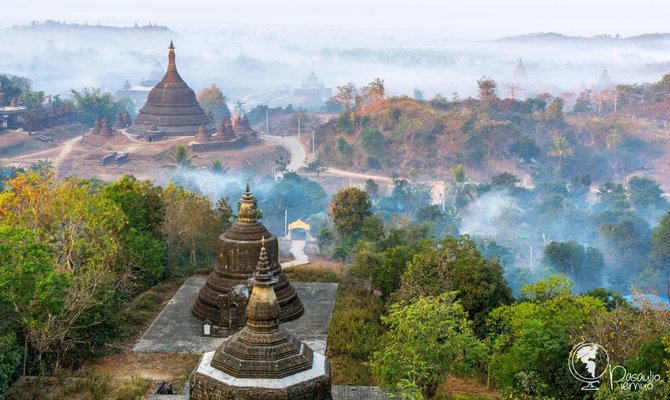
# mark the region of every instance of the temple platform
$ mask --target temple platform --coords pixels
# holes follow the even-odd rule
[[[213,351],[228,338],[222,337],[203,336],[203,330],[202,323],[191,312],[192,305],[198,294],[198,290],[205,284],[206,276],[188,278],[132,349],[136,352],[171,353],[203,353]],[[291,281],[305,308],[304,314],[296,320],[281,324],[282,327],[307,344],[317,353],[324,355],[328,332],[328,328],[335,303],[335,299],[338,285],[334,283],[300,282]]]
[[[360,386],[347,386],[333,385],[331,389],[331,393],[333,400],[388,400],[390,399],[384,391],[376,387]],[[148,398],[151,400],[189,400],[189,395],[153,395]]]

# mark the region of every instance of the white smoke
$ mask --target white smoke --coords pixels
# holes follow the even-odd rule
[[[473,236],[484,236],[494,238],[498,236],[504,219],[509,216],[510,212],[519,209],[514,198],[506,191],[492,191],[484,194],[480,196],[464,210],[459,230],[460,234],[467,234]]]

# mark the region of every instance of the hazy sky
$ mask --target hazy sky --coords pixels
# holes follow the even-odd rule
[[[336,32],[349,35],[374,34],[401,36],[410,33],[415,36],[466,38],[490,38],[528,32],[550,31],[578,35],[590,35],[602,33],[629,35],[647,32],[668,32],[670,27],[667,17],[670,12],[670,2],[665,0],[409,0],[242,0],[233,2],[228,0],[167,0],[161,1],[127,0],[100,1],[96,0],[1,0],[5,4],[0,15],[0,26],[4,27],[49,19],[121,25],[154,21],[179,30],[188,30],[195,28],[230,27],[248,29],[276,29],[298,31]]]

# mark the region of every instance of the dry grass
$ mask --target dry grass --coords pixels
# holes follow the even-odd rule
[[[315,282],[334,282],[338,283],[342,281],[344,274],[345,268],[344,264],[319,260],[302,266],[301,266],[284,269],[290,281]]]
[[[438,388],[435,399],[456,400],[480,400],[499,399],[501,398],[499,393],[493,390],[487,389],[485,384],[474,378],[470,379],[449,376]]]

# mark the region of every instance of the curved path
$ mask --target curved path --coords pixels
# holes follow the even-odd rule
[[[70,154],[73,148],[76,143],[82,140],[81,137],[77,136],[65,142],[63,148],[59,154],[55,158],[53,161],[53,166],[56,171],[58,171],[58,169],[63,160]]]
[[[290,160],[287,169],[297,172],[303,166],[304,162],[307,158],[307,153],[302,143],[294,136],[283,136],[285,137],[264,134],[266,135],[261,135],[261,138],[268,143],[273,144],[278,144],[287,149],[290,154]]]

